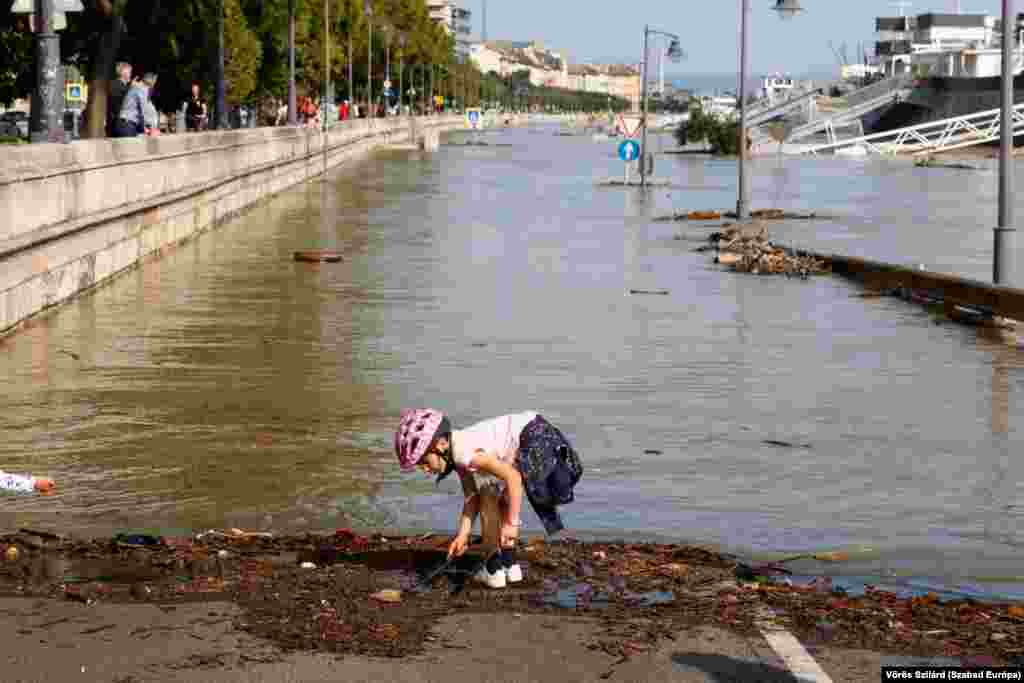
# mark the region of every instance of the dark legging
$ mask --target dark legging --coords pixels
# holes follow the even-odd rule
[[[114,131],[114,137],[134,137],[144,133],[144,129],[139,125],[120,118],[115,122]]]

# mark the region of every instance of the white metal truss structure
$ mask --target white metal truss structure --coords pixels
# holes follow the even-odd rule
[[[808,145],[799,152],[806,154],[817,154],[858,147],[869,153],[880,155],[910,154],[916,156],[925,155],[962,148],[999,140],[1001,133],[1001,108],[989,110],[841,141],[817,145]],[[1013,108],[1013,130],[1016,135],[1024,132],[1024,103]]]
[[[823,91],[822,87],[800,94],[776,105],[760,103],[748,108],[746,115],[748,128],[756,126],[774,118],[806,106],[810,99],[819,96]]]
[[[788,135],[786,141],[793,142],[822,131],[826,132],[828,143],[836,143],[835,128],[855,122],[859,123],[861,116],[898,100],[907,91],[909,81],[903,77],[894,77],[871,85],[854,92],[846,98],[850,108],[836,114],[813,121],[793,129]]]

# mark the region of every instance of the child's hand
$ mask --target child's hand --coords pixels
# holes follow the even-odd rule
[[[34,487],[36,491],[42,494],[49,494],[54,492],[55,486],[55,482],[48,478],[40,478],[35,478]]]
[[[519,534],[519,527],[516,525],[512,525],[504,522],[500,531],[500,544],[501,548],[515,547]]]
[[[449,546],[448,551],[448,559],[461,556],[465,553],[468,547],[468,536],[459,533],[453,540]]]

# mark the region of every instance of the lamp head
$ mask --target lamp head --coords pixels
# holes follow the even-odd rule
[[[678,62],[686,57],[685,53],[682,49],[678,38],[673,38],[671,41],[667,50],[667,55],[670,60],[674,62]]]
[[[776,0],[776,4],[772,9],[778,13],[779,17],[783,20],[788,20],[793,18],[798,13],[805,10],[800,4],[799,0]]]

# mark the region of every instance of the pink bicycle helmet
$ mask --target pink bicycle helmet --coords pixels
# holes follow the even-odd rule
[[[401,469],[405,471],[412,470],[423,457],[430,446],[438,429],[445,417],[440,411],[429,409],[402,410],[399,425],[395,434],[394,441],[395,451],[399,461]]]

